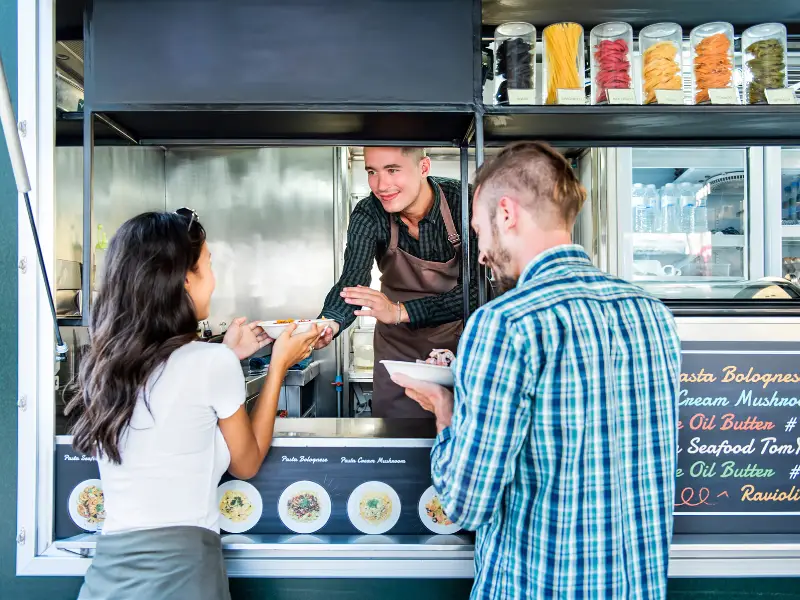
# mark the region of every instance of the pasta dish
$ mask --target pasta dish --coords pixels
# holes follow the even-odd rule
[[[362,496],[359,505],[359,512],[361,517],[366,521],[372,524],[378,524],[388,519],[392,512],[392,502],[388,495],[384,493],[375,492],[377,493],[368,493]]]
[[[97,523],[105,519],[104,496],[102,490],[93,484],[84,488],[80,495],[79,493],[77,506],[78,514],[91,524]]]
[[[240,491],[236,490],[227,490],[220,501],[219,508],[221,514],[232,522],[241,522],[246,520],[251,514],[254,508],[247,495]]]
[[[315,493],[307,491],[303,491],[290,497],[287,503],[287,510],[289,517],[295,521],[302,523],[310,523],[315,521],[320,517],[321,509],[319,499]]]
[[[438,497],[434,495],[425,505],[426,513],[433,523],[446,526],[454,524],[451,522],[444,512]]]

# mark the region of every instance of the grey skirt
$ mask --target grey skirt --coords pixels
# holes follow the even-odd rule
[[[223,559],[220,535],[202,527],[177,526],[98,536],[95,557],[87,572],[77,600],[231,600]]]

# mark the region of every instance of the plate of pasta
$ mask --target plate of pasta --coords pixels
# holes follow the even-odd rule
[[[257,489],[247,482],[236,480],[231,480],[220,485],[217,490],[217,500],[220,517],[219,521],[221,530],[230,533],[242,533],[251,529],[259,520],[262,514],[263,506],[263,501]]]
[[[102,528],[103,523],[106,517],[105,504],[101,479],[89,479],[78,484],[70,493],[68,509],[71,518],[77,526],[86,531],[95,532]]]
[[[401,505],[399,497],[394,489],[385,483],[377,481],[369,481],[357,487],[349,497],[347,506],[349,519],[355,528],[366,534],[381,534],[389,531],[396,525],[401,513]]]
[[[451,534],[458,531],[462,528],[450,520],[445,513],[443,509],[437,493],[434,487],[430,486],[421,496],[418,505],[418,510],[420,518],[423,524],[431,531],[438,534]]]
[[[308,534],[316,532],[326,524],[331,514],[331,500],[326,490],[319,484],[309,481],[298,481],[287,487],[280,496],[278,503],[278,513],[281,520],[287,528],[296,533],[303,534]]]

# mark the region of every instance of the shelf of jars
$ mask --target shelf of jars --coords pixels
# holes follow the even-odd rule
[[[595,143],[601,145],[647,145],[656,140],[669,145],[709,144],[728,145],[756,141],[760,144],[787,144],[800,133],[800,117],[795,88],[789,81],[787,31],[782,23],[766,23],[749,27],[737,35],[729,22],[715,21],[684,29],[679,23],[652,23],[637,31],[627,22],[605,22],[588,30],[574,22],[555,23],[538,32],[534,25],[524,22],[507,22],[496,27],[487,52],[491,69],[485,95],[484,137],[489,145],[501,144],[510,140],[540,137],[559,143]]]

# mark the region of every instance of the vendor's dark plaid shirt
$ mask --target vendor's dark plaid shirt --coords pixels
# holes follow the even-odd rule
[[[344,287],[369,286],[371,282],[371,271],[375,260],[379,261],[388,248],[390,237],[389,216],[373,193],[359,202],[350,217],[343,270],[339,280],[328,294],[321,314],[340,323],[343,330],[355,320],[353,312],[357,307],[349,305],[341,298],[340,293]],[[400,224],[398,247],[411,255],[427,261],[446,262],[455,256],[455,249],[448,239],[445,225],[439,209],[441,200],[436,192],[432,210],[419,222],[419,239],[414,239],[398,215],[391,215]],[[458,283],[453,290],[440,295],[412,300],[404,303],[413,328],[434,326],[463,319],[463,302],[462,279],[460,273]],[[460,181],[447,178],[428,177],[441,187],[455,224],[456,229],[463,239],[462,222],[461,185]],[[471,311],[477,307],[477,273],[478,244],[474,231],[470,228],[470,248],[472,272],[470,290]],[[471,208],[472,190],[470,185],[469,194]]]

